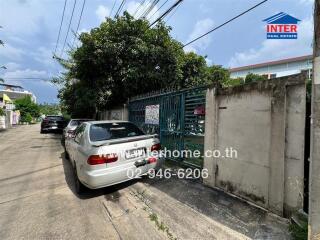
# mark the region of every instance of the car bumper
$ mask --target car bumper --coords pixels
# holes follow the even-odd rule
[[[124,165],[112,167],[109,167],[105,169],[99,170],[82,171],[81,177],[80,181],[86,186],[91,189],[101,188],[113,185],[127,181],[131,180],[140,176],[147,174],[150,169],[158,169],[163,163],[164,159],[160,158],[154,163],[150,163],[140,167],[136,167],[133,162]]]
[[[63,128],[58,126],[45,126],[47,127],[43,127],[40,129],[45,130],[63,130]]]

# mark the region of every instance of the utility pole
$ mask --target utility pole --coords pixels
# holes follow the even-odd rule
[[[310,177],[309,200],[309,219],[308,240],[320,240],[320,0],[315,0],[314,11],[314,33],[313,56],[313,67],[312,90],[312,95],[311,106],[312,110],[311,121],[311,130],[310,153]]]

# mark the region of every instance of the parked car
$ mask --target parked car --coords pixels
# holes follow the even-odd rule
[[[50,131],[61,131],[61,133],[66,125],[66,121],[63,116],[57,115],[48,115],[42,120],[41,124],[41,128],[40,133],[44,133]]]
[[[76,128],[82,123],[85,122],[89,121],[93,121],[93,119],[71,119],[67,125],[63,130],[63,132],[61,142],[64,147],[65,143],[65,139],[68,137],[72,137]]]
[[[117,184],[145,174],[151,169],[155,169],[160,167],[163,160],[156,154],[150,154],[148,153],[160,150],[160,142],[156,135],[146,135],[136,126],[132,122],[116,121],[94,121],[82,123],[75,131],[73,138],[67,138],[65,143],[66,157],[70,159],[74,170],[75,183],[77,192],[80,193],[87,187],[91,189],[95,189]]]

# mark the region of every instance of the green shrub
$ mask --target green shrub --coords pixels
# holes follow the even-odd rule
[[[5,110],[4,109],[0,107],[0,116],[5,116],[6,114],[5,115]]]
[[[27,113],[21,116],[21,122],[24,122],[31,123],[33,119],[30,113]]]
[[[307,223],[303,223],[303,225],[301,227],[294,223],[293,223],[289,226],[289,230],[293,239],[296,240],[306,240],[308,236],[308,225]]]
[[[249,83],[259,81],[267,80],[269,78],[266,76],[252,73],[248,73],[245,78],[245,83]]]

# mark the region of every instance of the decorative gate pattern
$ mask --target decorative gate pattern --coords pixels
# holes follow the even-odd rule
[[[198,150],[203,157],[204,139],[205,107],[205,95],[206,87],[195,88],[166,93],[161,93],[147,96],[143,96],[130,100],[129,105],[129,120],[136,124],[147,133],[151,134],[154,133],[159,134],[162,147],[172,151],[176,150],[180,151],[185,150]],[[190,153],[179,158],[171,157],[171,160],[179,161],[184,164],[196,167],[202,167],[203,163],[203,159],[202,157],[194,158],[190,157]],[[145,110],[152,108],[156,110],[157,106],[159,110],[158,121],[156,120],[157,116],[149,116],[150,112]]]

